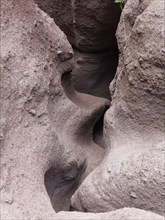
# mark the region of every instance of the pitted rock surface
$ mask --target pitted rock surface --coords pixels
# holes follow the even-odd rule
[[[162,27],[164,23],[163,0],[148,1],[128,0],[123,10],[118,28],[117,35],[120,57],[118,66],[118,50],[116,42],[115,33],[120,14],[120,7],[111,1],[72,1],[66,4],[62,0],[56,4],[51,1],[42,1],[51,11],[57,19],[57,24],[66,32],[67,37],[47,14],[40,10],[32,0],[3,0],[1,8],[2,12],[1,39],[2,43],[1,52],[2,61],[1,66],[1,82],[0,86],[1,96],[0,102],[1,110],[0,132],[1,166],[1,219],[11,220],[44,219],[130,219],[158,219],[163,220],[164,210],[164,124],[165,110],[164,93],[165,89],[164,70],[164,38]],[[75,54],[69,42],[83,52],[75,50]],[[113,79],[110,88],[110,94],[108,90],[109,83]],[[59,17],[54,13],[58,12]]]
[[[72,198],[72,204],[75,209],[93,212],[111,211],[126,206],[140,208],[158,213],[164,216],[164,206],[162,202],[164,199],[164,149],[164,140],[165,96],[165,84],[164,65],[165,61],[164,50],[164,35],[162,31],[164,18],[164,14],[162,6],[163,0],[157,0],[149,3],[145,10],[142,10],[138,13],[134,13],[137,9],[137,4],[146,5],[145,1],[141,3],[137,2],[127,1],[123,11],[117,32],[117,36],[120,52],[120,59],[119,64],[115,78],[110,86],[112,97],[112,101],[110,109],[106,112],[104,122],[104,130],[103,134],[107,153],[105,158],[99,167],[92,172],[82,184]],[[130,16],[134,16],[134,24],[130,23]]]

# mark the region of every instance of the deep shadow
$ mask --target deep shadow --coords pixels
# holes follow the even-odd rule
[[[59,164],[53,167],[53,165],[45,174],[44,180],[46,189],[50,199],[53,207],[56,212],[63,211],[68,211],[70,206],[70,199],[76,190],[78,188],[80,179],[82,175],[86,168],[86,161],[82,162],[84,163],[79,164],[75,161],[72,161],[65,164],[61,161],[61,164]]]
[[[104,117],[105,113],[109,108],[107,105],[107,110],[106,108],[104,112],[98,121],[96,123],[93,130],[93,141],[99,146],[104,148],[104,142],[103,133]]]

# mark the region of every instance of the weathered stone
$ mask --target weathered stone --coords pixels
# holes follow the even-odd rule
[[[165,188],[164,177],[164,129],[165,107],[165,80],[164,69],[165,59],[163,47],[164,47],[164,35],[162,30],[164,19],[163,0],[155,0],[150,3],[135,19],[131,29],[129,18],[137,7],[137,2],[128,1],[123,11],[117,33],[120,52],[120,61],[116,77],[111,85],[112,97],[112,105],[105,115],[104,124],[104,136],[107,154],[100,166],[91,173],[81,185],[72,199],[72,204],[76,209],[96,212],[109,211],[126,206],[140,208],[158,213],[164,215],[164,204],[163,206]],[[138,3],[143,5],[143,0]]]
[[[1,168],[2,180],[1,201],[4,208],[1,214],[3,219],[10,218],[7,216],[11,215],[10,219],[19,219],[18,216],[23,216],[24,219],[52,219],[55,213],[52,207],[57,211],[62,210],[68,210],[70,205],[70,198],[80,181],[99,164],[103,156],[104,150],[93,142],[91,133],[96,122],[102,115],[109,104],[108,100],[78,93],[71,86],[68,76],[73,67],[73,63],[71,59],[73,55],[72,49],[67,40],[66,37],[48,16],[37,8],[33,1],[26,1],[20,0],[16,2],[13,0],[8,1],[4,0],[2,6],[2,46],[1,50],[3,70],[1,74],[1,113],[3,128],[3,138],[1,144],[1,159],[2,163]]]
[[[118,209],[118,210],[105,213],[89,213],[71,212],[61,212],[57,214],[57,218],[61,220],[63,219],[66,220],[87,220],[91,219],[89,220],[124,220],[122,219],[131,220],[135,219],[138,220],[160,220],[164,220],[164,217],[154,213],[145,211],[143,210],[132,208],[124,208],[122,209]]]
[[[94,95],[100,97],[104,97],[108,99],[111,99],[109,88],[109,83],[111,82],[115,75],[118,63],[118,51],[113,51],[97,53],[80,53],[77,51],[75,51],[75,55],[74,57],[75,61],[75,65],[72,74],[72,83],[75,89],[80,92],[89,94]]]
[[[72,76],[72,83],[75,89],[80,92],[106,98],[111,99],[109,89],[109,85],[113,78],[118,64],[118,51],[115,33],[119,19],[121,11],[121,9],[118,4],[114,3],[113,0],[95,0],[91,2],[87,1],[71,1],[34,0],[39,5],[41,9],[48,13],[65,33],[69,41],[73,47],[76,55],[74,56],[75,66]]]
[[[43,11],[47,12],[54,20],[57,25],[62,29],[67,36],[69,41],[72,45],[74,47],[81,51],[86,52],[92,52],[112,50],[116,49],[117,45],[115,35],[116,30],[117,26],[120,16],[121,10],[118,4],[115,4],[113,0],[97,0],[91,1],[83,0],[73,1],[75,0],[60,1],[54,0],[56,1],[48,0],[45,1],[41,0],[35,0],[35,1]]]
[[[164,84],[164,56],[162,28],[163,24],[163,13],[162,0],[148,1],[128,1],[123,11],[117,34],[120,52],[120,61],[116,76],[111,86],[112,104],[109,110],[104,114],[111,103],[106,99],[76,92],[73,86],[79,91],[100,96],[108,96],[107,88],[102,88],[104,84],[108,85],[108,69],[112,70],[106,58],[102,62],[101,55],[92,54],[92,63],[88,60],[89,54],[81,53],[82,60],[79,64],[79,53],[75,54],[76,67],[73,71],[73,51],[65,36],[49,17],[36,6],[32,0],[27,1],[2,0],[2,15],[1,36],[2,44],[1,53],[2,57],[1,88],[1,128],[0,132],[1,146],[1,219],[82,219],[136,219],[165,219],[158,214],[164,215],[164,132]],[[76,41],[73,37],[73,42],[78,47],[93,50],[92,35],[98,50],[108,49],[107,55],[115,44],[110,36],[111,42],[108,46],[101,31],[108,28],[111,20],[105,21],[108,6],[118,7],[109,1],[95,2],[79,1],[62,8],[68,11],[74,7],[75,19],[80,14],[80,20],[75,24],[72,19],[67,23],[70,17],[65,16],[66,22],[61,22],[68,27],[74,24]],[[93,213],[63,212],[58,214],[54,211],[69,210],[70,199],[73,194],[71,210],[101,212],[112,211],[105,213]],[[64,1],[59,1],[56,6],[60,17],[64,12],[58,8],[64,6]],[[126,206],[143,209],[155,212],[153,213],[133,208],[122,208]],[[106,76],[100,83],[97,90],[97,83],[102,75]],[[89,75],[91,85],[84,85]],[[91,77],[96,69],[96,73],[94,82]],[[86,18],[83,24],[83,15],[86,11]],[[87,27],[87,35],[82,31]],[[104,66],[100,74],[98,69]],[[96,32],[91,32],[97,25]],[[91,19],[88,25],[88,14]],[[99,28],[103,21],[103,29]],[[101,11],[96,16],[95,11]],[[100,41],[101,37],[103,42],[101,47]],[[84,40],[85,35],[89,41]],[[81,78],[81,83],[76,79]],[[92,74],[89,69],[93,69]]]

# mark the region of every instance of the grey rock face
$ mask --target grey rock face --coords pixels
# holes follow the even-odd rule
[[[146,220],[150,219],[155,220],[164,220],[164,217],[154,213],[145,211],[140,209],[132,208],[122,208],[124,209],[120,209],[113,211],[105,213],[89,213],[71,212],[61,212],[57,214],[57,218],[61,220],[63,219],[66,220],[87,220],[91,219],[92,220],[110,220],[108,219],[117,220],[121,220],[125,219],[130,220],[136,219],[137,220]]]
[[[116,71],[118,63],[118,51],[114,51],[95,53],[81,53],[77,51],[75,51],[75,57],[74,55],[75,65],[72,74],[72,82],[73,86],[77,91],[93,95],[100,97],[104,97],[108,99],[111,99],[109,88],[109,84],[112,80]]]
[[[2,8],[3,13],[2,34],[3,47],[1,48],[2,62],[2,69],[1,78],[2,82],[1,87],[1,122],[3,130],[1,136],[1,171],[2,177],[1,196],[3,209],[2,218],[17,219],[21,215],[26,219],[38,218],[51,219],[54,214],[53,206],[56,211],[67,209],[70,204],[69,199],[78,185],[80,178],[83,178],[97,166],[103,156],[103,149],[94,143],[92,137],[92,131],[95,124],[104,112],[109,104],[108,100],[78,93],[72,88],[68,77],[73,67],[72,59],[73,51],[65,36],[49,17],[37,8],[33,1],[20,1],[15,2],[13,1],[3,1]]]
[[[116,4],[111,0],[99,0],[89,1],[85,0],[81,1],[81,0],[76,1],[72,0],[66,1],[60,1],[54,0],[56,1],[48,0],[45,1],[41,0],[35,0],[35,1],[43,11],[47,12],[54,20],[57,25],[62,29],[67,36],[70,43],[79,50],[83,52],[95,52],[99,51],[112,50],[116,49],[117,45],[115,35],[117,25],[119,21],[121,10],[118,4]]]
[[[37,7],[32,0],[27,1],[19,0],[2,0],[2,24],[1,35],[2,45],[1,52],[2,60],[1,67],[2,67],[0,88],[1,92],[1,129],[0,133],[1,145],[1,219],[11,220],[24,219],[113,219],[141,219],[164,219],[163,215],[164,185],[164,136],[163,132],[164,106],[164,76],[163,72],[164,64],[163,36],[162,31],[163,19],[162,0],[156,0],[150,4],[146,1],[138,2],[127,1],[117,33],[120,52],[120,61],[116,76],[111,86],[113,96],[111,108],[103,116],[110,104],[110,100],[92,95],[108,96],[107,88],[103,88],[105,81],[99,79],[103,75],[107,76],[103,68],[99,76],[101,64],[106,66],[105,70],[110,68],[105,53],[90,56],[84,52],[80,56],[78,51],[73,61],[73,51],[65,35],[44,12]],[[82,18],[81,5],[88,14],[94,9],[102,12],[93,18],[100,34],[96,36],[96,47],[101,38],[99,23],[106,22],[103,18],[107,7],[117,7],[109,1],[102,1],[102,8],[95,2],[72,2],[77,9],[81,18],[77,24],[77,35],[80,41],[75,41],[78,46],[86,48],[86,45],[91,46],[89,41],[83,41],[85,34],[81,25]],[[85,212],[107,212],[105,213],[56,212],[69,209],[71,196],[72,198],[72,209]],[[67,16],[63,26],[74,25]],[[105,47],[111,49],[114,37],[109,36],[112,43],[108,45],[104,44],[101,50]],[[89,75],[93,84],[84,86]],[[56,6],[57,10],[65,4],[60,0]],[[96,81],[92,81],[92,74],[96,70]],[[88,38],[92,37],[90,20]],[[69,12],[72,7],[66,4],[65,10]],[[94,91],[98,81],[101,87]],[[82,76],[81,84],[76,80]],[[84,94],[79,92],[93,93],[93,95]],[[129,34],[125,39],[125,31]],[[101,128],[104,120],[104,129]],[[134,22],[130,21],[131,15]],[[82,84],[85,88],[81,91]],[[87,19],[84,24],[88,25]],[[88,64],[87,68],[83,63]],[[95,69],[90,73],[91,68]],[[76,91],[75,86],[80,92]]]
[[[45,11],[53,18],[55,22],[64,32],[66,34],[69,41],[74,49],[76,56],[74,56],[75,66],[73,73],[72,83],[74,87],[77,91],[97,96],[106,98],[111,99],[109,89],[109,85],[113,78],[115,74],[118,63],[118,52],[117,43],[116,39],[115,34],[121,11],[120,7],[111,0],[95,0],[91,2],[87,1],[69,1],[35,0],[41,9]]]
[[[2,219],[33,219],[34,217],[48,219],[55,215],[44,185],[44,174],[52,165],[60,167],[63,163],[56,163],[59,159],[59,155],[63,155],[64,148],[58,139],[57,135],[51,124],[51,117],[49,111],[51,100],[58,100],[58,97],[62,97],[62,87],[59,83],[61,74],[71,68],[71,64],[67,61],[60,68],[60,63],[56,51],[61,50],[68,54],[72,50],[64,35],[48,16],[39,10],[32,1],[4,1],[2,3],[2,44],[1,52],[2,58],[1,87],[1,117],[3,124],[3,137],[1,143],[1,175],[2,179],[1,194],[2,211],[1,216]],[[53,78],[56,78],[56,86],[51,83]]]
[[[162,201],[164,201],[164,140],[165,96],[165,82],[164,67],[165,59],[163,46],[164,38],[162,30],[164,17],[162,4],[162,0],[157,0],[150,3],[144,11],[136,17],[132,25],[129,18],[137,8],[136,2],[128,1],[123,11],[117,33],[120,52],[120,60],[116,77],[110,87],[113,94],[112,99],[112,105],[105,115],[104,126],[104,136],[107,154],[100,166],[92,173],[85,180],[72,199],[72,203],[77,209],[95,212],[109,211],[129,205],[131,207],[141,208],[152,211],[164,215],[164,210]]]

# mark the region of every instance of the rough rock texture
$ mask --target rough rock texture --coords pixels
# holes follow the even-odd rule
[[[55,22],[64,32],[66,34],[69,41],[75,50],[76,55],[74,58],[75,63],[75,67],[73,73],[72,83],[74,87],[77,91],[97,96],[106,98],[111,99],[109,89],[109,85],[113,78],[115,74],[118,63],[118,51],[115,34],[118,22],[120,17],[121,9],[118,4],[115,4],[113,0],[97,0],[92,1],[82,0],[75,1],[71,0],[67,1],[47,0],[35,0],[41,9],[45,11],[53,18]]]
[[[57,25],[62,29],[67,36],[70,43],[79,50],[83,52],[92,52],[112,50],[116,49],[117,44],[116,43],[115,33],[116,31],[117,25],[119,21],[121,10],[118,4],[115,4],[113,0],[95,0],[91,1],[85,0],[71,0],[67,1],[49,0],[34,0],[40,6],[42,10],[47,12],[54,20]]]
[[[47,15],[40,11],[32,1],[26,1],[20,0],[16,2],[4,0],[2,3],[2,44],[1,53],[2,57],[1,88],[1,168],[2,181],[1,184],[2,218],[17,219],[19,215],[29,219],[34,217],[46,219],[51,218],[54,212],[47,194],[46,187],[53,206],[55,210],[66,210],[70,204],[69,199],[77,186],[80,178],[83,178],[97,166],[103,156],[103,149],[94,143],[92,137],[92,133],[94,125],[104,112],[109,104],[108,100],[87,95],[80,94],[74,91],[70,84],[70,72],[73,67],[71,60],[73,53],[72,49],[65,36]],[[80,176],[83,172],[84,177]]]
[[[156,0],[147,4],[146,1],[128,1],[123,11],[117,33],[120,52],[120,61],[116,77],[111,86],[111,90],[113,94],[111,108],[105,113],[104,128],[104,136],[106,148],[106,155],[100,166],[93,171],[82,184],[72,198],[72,204],[75,209],[93,212],[109,211],[126,206],[139,208],[155,212],[164,215],[165,183],[164,172],[164,129],[165,107],[165,79],[164,70],[165,58],[163,24],[164,21],[163,0]]]
[[[63,153],[63,145],[58,141],[57,136],[51,125],[51,121],[48,109],[50,101],[50,97],[57,98],[57,94],[61,92],[61,87],[57,85],[51,86],[51,80],[55,77],[59,83],[58,71],[60,73],[70,68],[70,64],[63,64],[63,71],[57,56],[57,50],[59,49],[69,53],[72,51],[65,37],[62,33],[46,15],[36,8],[32,1],[4,1],[2,3],[2,16],[3,20],[2,27],[2,44],[1,53],[2,57],[1,88],[1,123],[2,127],[1,140],[1,173],[2,177],[1,188],[1,194],[2,210],[1,219],[29,219],[42,217],[46,219],[51,218],[54,212],[44,186],[44,174],[54,161],[58,161],[59,155]]]
[[[101,219],[136,219],[165,219],[156,213],[163,215],[164,184],[163,180],[164,170],[163,143],[164,93],[163,69],[164,65],[162,24],[163,17],[162,0],[156,0],[147,7],[147,1],[143,2],[139,6],[137,2],[128,1],[123,13],[126,17],[124,23],[121,21],[118,31],[119,46],[121,54],[118,71],[111,88],[113,95],[112,107],[105,114],[104,135],[103,139],[103,116],[110,104],[107,99],[92,96],[75,91],[72,85],[73,81],[71,74],[77,74],[73,71],[73,51],[64,34],[45,13],[38,9],[32,0],[2,0],[2,14],[1,37],[2,43],[1,54],[2,58],[1,69],[1,82],[0,86],[1,94],[0,104],[1,108],[0,136],[1,140],[1,219],[11,220],[26,219]],[[71,210],[76,209],[84,211],[103,212],[113,210],[112,212],[95,214],[71,212],[63,212],[58,214],[54,211],[69,210],[70,198],[73,194]],[[135,207],[156,212],[152,213],[133,208],[116,209],[126,207]],[[127,39],[123,33],[123,25],[130,34]],[[134,23],[129,23],[131,14],[135,19]],[[91,5],[95,9],[93,1]],[[88,71],[84,68],[84,74]]]

